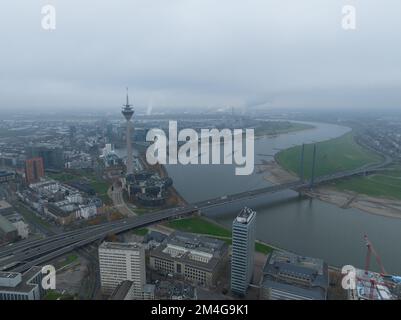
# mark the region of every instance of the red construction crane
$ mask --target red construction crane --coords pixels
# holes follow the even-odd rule
[[[385,276],[387,273],[385,270],[380,257],[375,250],[372,244],[369,240],[366,234],[364,237],[367,249],[367,252],[365,264],[365,274],[367,275],[369,270],[370,264],[370,260],[372,252],[373,253],[375,257],[377,263],[380,268],[381,272],[381,276]]]
[[[380,268],[381,272],[381,276],[385,276],[387,273],[385,270],[380,257],[376,251],[375,250],[372,244],[369,240],[367,236],[368,235],[364,235],[365,242],[367,249],[366,259],[365,264],[365,275],[367,276],[369,275],[369,271],[371,255],[373,253],[375,257],[377,263]],[[376,279],[372,278],[369,279],[371,285],[370,290],[370,299],[373,300],[374,295],[374,291],[377,285],[379,284]]]

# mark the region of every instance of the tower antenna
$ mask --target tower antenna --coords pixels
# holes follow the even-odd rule
[[[131,128],[131,119],[134,113],[134,108],[133,110],[132,105],[129,104],[129,100],[128,87],[125,89],[127,90],[126,99],[126,103],[127,104],[123,105],[122,113],[126,120],[126,132],[127,154],[127,159],[126,163],[127,171],[127,175],[133,173],[133,158],[132,151],[131,134],[131,130],[134,128]]]

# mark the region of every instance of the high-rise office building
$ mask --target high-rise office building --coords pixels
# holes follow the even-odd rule
[[[249,208],[244,207],[233,222],[232,231],[232,249],[231,272],[231,291],[235,294],[242,296],[244,296],[251,281],[253,273],[254,261],[255,233],[256,212]]]
[[[46,169],[60,170],[64,168],[64,154],[62,148],[58,146],[49,144],[39,144],[31,146],[26,148],[26,153],[28,158],[42,158],[44,167]]]
[[[99,260],[101,284],[102,290],[104,294],[110,294],[124,281],[128,280],[133,282],[133,296],[137,299],[141,299],[143,295],[143,289],[146,282],[145,252],[143,245],[136,243],[125,243],[103,242],[99,248]]]
[[[40,181],[40,178],[42,178],[45,176],[43,160],[42,158],[34,158],[26,160],[25,165],[25,177],[28,184],[35,183]]]

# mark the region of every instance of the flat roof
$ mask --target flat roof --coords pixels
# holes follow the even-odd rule
[[[103,242],[99,247],[99,249],[103,249],[122,250],[137,250],[142,248],[143,246],[139,243],[132,242],[130,243],[110,242]]]
[[[15,287],[10,287],[0,286],[0,291],[5,292],[15,292],[28,293],[32,291],[33,289],[37,287],[37,284],[29,283],[31,279],[41,272],[42,268],[37,266],[34,266],[24,273],[22,274],[22,278],[20,283]]]
[[[15,226],[7,219],[1,215],[0,216],[0,231],[7,234],[8,233],[13,232],[17,230]]]
[[[0,171],[0,176],[4,176],[13,175],[15,174],[15,172],[5,171]]]
[[[203,236],[198,236],[193,234],[176,231],[171,235],[159,246],[150,252],[151,256],[164,260],[171,261],[181,261],[195,268],[208,272],[212,272],[221,260],[221,259],[228,251],[228,245],[224,241]],[[202,262],[189,258],[189,250],[197,250],[213,254],[208,262]],[[173,256],[165,252],[164,251],[168,244],[179,246],[188,251],[186,253],[178,256]]]
[[[302,287],[270,280],[266,280],[263,284],[264,287],[268,287],[274,290],[280,291],[305,298],[305,299],[316,300],[325,300],[326,296],[325,291],[323,288],[318,287],[304,288]]]
[[[8,202],[4,200],[0,200],[0,210],[3,210],[12,208],[12,207]]]
[[[246,224],[253,218],[256,213],[255,211],[247,207],[244,207],[237,216],[235,221],[239,223]]]
[[[193,234],[181,232],[175,232],[172,234],[166,240],[168,244],[175,245],[184,248],[188,250],[195,250],[207,253],[214,254],[219,252],[223,248],[226,243],[221,240],[209,237],[204,236],[200,236]]]
[[[297,255],[289,252],[274,250],[269,256],[263,269],[263,276],[261,282],[261,287],[275,288],[279,290],[284,290],[291,293],[298,294],[315,299],[325,299],[326,294],[329,284],[328,269],[328,265],[321,259]]]
[[[19,274],[20,273],[12,272],[1,272],[0,270],[0,278],[8,278],[8,279],[17,277]]]

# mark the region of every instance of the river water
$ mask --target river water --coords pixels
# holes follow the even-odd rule
[[[205,215],[230,228],[236,213],[244,206],[249,206],[257,210],[257,239],[273,245],[303,255],[322,258],[330,264],[336,266],[342,266],[348,264],[363,268],[365,263],[366,249],[363,239],[364,234],[367,234],[378,252],[387,271],[396,274],[401,274],[401,219],[391,218],[369,214],[356,209],[343,209],[316,199],[301,197],[295,192],[288,190],[276,194],[266,195],[254,200],[249,200],[204,212]],[[249,176],[235,176],[234,165],[167,165],[166,169],[173,180],[176,189],[189,203],[254,189],[270,185],[264,178],[262,174],[256,172]],[[255,142],[255,164],[261,163],[261,160],[270,160],[280,150],[304,143],[318,142],[341,136],[351,129],[338,125],[319,123],[313,123],[314,129],[284,134],[278,136],[258,138]],[[378,270],[372,255],[371,269]]]

